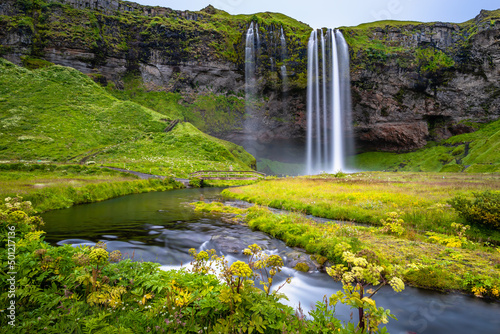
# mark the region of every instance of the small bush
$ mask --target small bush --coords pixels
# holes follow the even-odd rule
[[[462,217],[469,223],[483,225],[490,228],[500,230],[500,192],[484,191],[486,192],[474,193],[474,199],[469,199],[462,195],[457,195],[448,202],[459,214]]]
[[[192,187],[196,188],[200,188],[204,186],[204,181],[202,179],[196,178],[192,178],[194,179],[190,179],[189,184]]]

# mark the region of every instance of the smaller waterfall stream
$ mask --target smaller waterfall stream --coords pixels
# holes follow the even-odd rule
[[[287,98],[288,84],[288,75],[287,71],[286,62],[288,55],[286,39],[283,29],[283,27],[281,27],[280,35],[281,49],[281,60],[282,64],[280,70],[281,70],[282,88],[282,106],[283,112],[285,115],[287,111],[286,96]]]
[[[249,101],[253,98],[255,85],[256,60],[256,56],[255,45],[256,40],[254,31],[255,31],[253,22],[251,22],[246,34],[245,59],[245,85],[246,101]]]

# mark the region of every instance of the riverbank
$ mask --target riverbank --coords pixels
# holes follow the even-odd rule
[[[31,202],[36,212],[66,208],[72,205],[102,201],[124,195],[156,191],[163,191],[184,188],[183,184],[170,177],[161,179],[155,178],[141,179],[137,176],[122,172],[94,166],[45,164],[0,164],[0,198],[22,196],[23,200]]]
[[[405,281],[413,286],[444,291],[457,290],[482,297],[499,299],[500,275],[500,251],[498,245],[498,230],[477,225],[469,226],[457,210],[453,209],[447,202],[458,196],[472,196],[482,191],[498,192],[500,176],[496,175],[445,175],[429,174],[361,173],[342,177],[324,176],[264,181],[251,186],[223,190],[223,195],[267,206],[297,212],[288,214],[275,214],[265,209],[252,209],[244,218],[251,228],[258,229],[284,241],[289,245],[303,248],[312,254],[313,259],[331,265],[342,262],[336,251],[337,245],[347,244],[355,253],[373,252],[380,263],[401,273]],[[354,222],[371,224],[372,226],[361,226],[351,223],[340,225],[329,223],[319,223],[306,218],[303,214]],[[218,211],[216,206],[208,209]],[[198,209],[202,209],[203,205],[199,204]]]
[[[415,234],[421,234],[430,231],[446,234],[456,233],[451,226],[453,222],[466,224],[465,220],[447,202],[457,196],[472,198],[475,193],[487,191],[500,192],[500,174],[408,173],[362,172],[364,173],[323,175],[266,180],[250,186],[225,190],[223,195],[269,207],[308,214],[329,219],[347,221],[378,226],[382,225],[381,220],[386,219],[389,212],[397,212],[400,219],[403,219],[405,228]],[[493,242],[500,245],[500,231],[479,226],[472,226],[466,233],[468,238],[478,242]]]

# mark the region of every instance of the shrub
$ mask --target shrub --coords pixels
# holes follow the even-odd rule
[[[474,199],[469,199],[462,195],[458,195],[449,200],[449,204],[469,223],[483,225],[490,228],[500,230],[500,192],[486,191],[474,193]]]
[[[198,188],[203,187],[204,183],[205,182],[201,179],[197,178],[192,178],[194,179],[190,179],[189,184],[191,187]]]

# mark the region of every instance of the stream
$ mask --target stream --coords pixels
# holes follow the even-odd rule
[[[231,223],[219,215],[195,212],[188,203],[200,200],[220,199],[221,188],[200,188],[129,195],[101,202],[74,206],[67,209],[51,211],[41,214],[45,222],[46,241],[54,245],[93,245],[99,241],[106,241],[108,251],[118,250],[137,261],[150,261],[159,263],[163,269],[177,268],[190,262],[189,249],[216,249],[218,253],[226,256],[230,262],[245,259],[241,252],[244,247],[256,243],[268,252],[281,255],[287,267],[277,277],[276,287],[288,277],[292,276],[292,283],[279,290],[287,295],[289,301],[283,299],[282,302],[296,308],[300,304],[305,314],[314,307],[315,303],[322,300],[324,295],[330,296],[341,288],[341,284],[330,278],[327,274],[319,272],[302,273],[290,268],[294,266],[293,256],[301,251],[289,248],[282,242],[258,231],[253,231],[245,226]],[[387,328],[391,334],[404,333],[500,333],[500,304],[469,296],[454,293],[446,294],[407,286],[403,292],[395,293],[387,285],[374,297],[378,305],[390,310],[399,320],[390,319]],[[336,317],[347,322],[353,313],[353,321],[357,323],[357,313],[340,303],[336,309]]]

